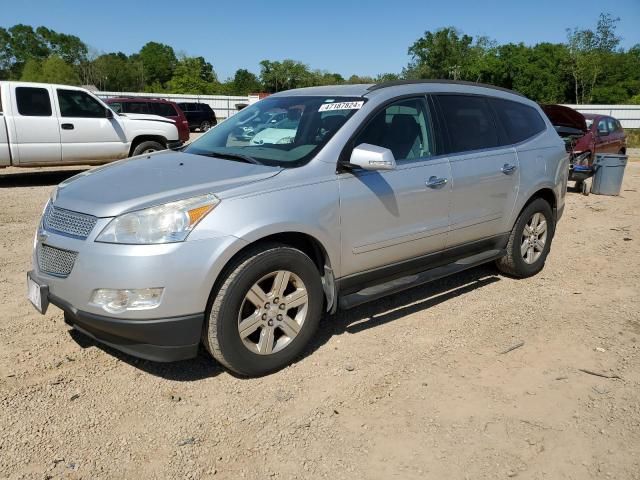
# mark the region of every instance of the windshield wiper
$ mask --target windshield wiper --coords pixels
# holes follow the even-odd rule
[[[217,152],[208,152],[206,153],[200,153],[198,154],[211,157],[217,157],[225,159],[234,160],[238,160],[244,162],[258,165],[262,165],[262,163],[256,159],[250,156],[242,154],[237,153]]]

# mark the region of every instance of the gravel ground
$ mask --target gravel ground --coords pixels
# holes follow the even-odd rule
[[[41,317],[25,300],[25,273],[29,268],[33,233],[42,208],[54,185],[73,173],[73,169],[21,172],[11,168],[0,172],[0,423],[0,478],[138,478],[424,479],[467,478],[581,479],[590,478],[640,479],[640,162],[629,164],[621,197],[571,194],[544,271],[536,277],[520,281],[502,277],[489,265],[324,319],[316,340],[304,357],[284,371],[259,379],[240,379],[228,374],[203,353],[197,359],[168,365],[139,360],[98,345],[77,332],[69,331],[57,307]]]

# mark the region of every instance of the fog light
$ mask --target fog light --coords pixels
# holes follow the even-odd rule
[[[92,293],[91,303],[100,307],[104,310],[110,313],[121,313],[128,310],[146,310],[155,308],[160,304],[163,288],[146,288],[144,289],[97,289]]]

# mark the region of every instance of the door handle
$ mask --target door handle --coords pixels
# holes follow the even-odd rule
[[[501,167],[501,172],[507,175],[509,175],[513,174],[516,170],[517,169],[516,165],[504,164],[502,168]]]
[[[448,180],[445,178],[439,178],[435,176],[431,176],[426,183],[427,187],[435,189],[435,188],[439,188],[447,184]]]
[[[72,130],[74,129],[74,125],[70,123],[63,123],[62,125],[61,123],[61,128],[65,130]]]

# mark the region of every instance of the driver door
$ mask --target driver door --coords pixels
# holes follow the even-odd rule
[[[352,144],[354,147],[366,143],[391,149],[397,162],[397,169],[385,171],[354,170],[339,174],[341,231],[342,277],[391,265],[444,249],[449,225],[449,206],[451,199],[451,169],[447,158],[434,155],[434,143],[429,118],[429,112],[424,96],[394,101],[371,118]]]
[[[84,161],[95,163],[123,158],[127,156],[129,147],[123,130],[116,116],[109,118],[107,109],[99,102],[86,92],[80,90],[56,88],[59,113],[58,117],[62,150],[62,163],[78,163]]]

